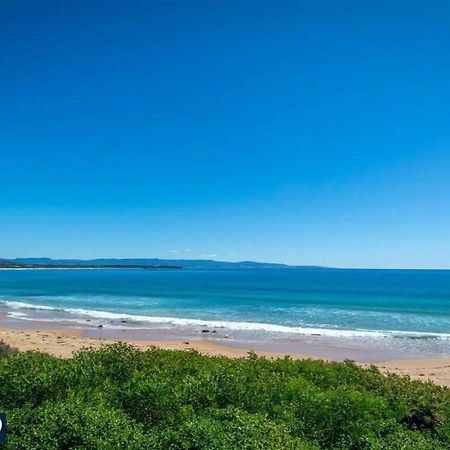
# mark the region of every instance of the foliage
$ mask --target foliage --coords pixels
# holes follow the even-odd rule
[[[248,358],[236,359],[205,356],[195,352],[153,349],[143,352],[122,343],[97,350],[85,349],[70,359],[62,359],[35,352],[12,354],[0,360],[0,409],[8,414],[8,440],[4,448],[29,450],[72,449],[202,449],[208,450],[249,449],[390,449],[450,449],[450,390],[395,375],[382,375],[376,368],[362,369],[351,363],[327,363],[322,361],[281,359],[272,361],[250,354]]]
[[[19,351],[8,344],[6,343],[2,340],[0,340],[0,358],[6,356],[17,353]]]

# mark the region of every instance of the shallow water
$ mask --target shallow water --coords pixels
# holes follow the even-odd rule
[[[431,354],[450,355],[450,271],[428,270],[267,269],[263,270],[127,270],[121,269],[69,270],[0,270],[0,310],[8,312],[10,318],[26,320],[66,321],[78,324],[102,325],[108,327],[185,329],[198,332],[205,328],[239,339],[260,340],[317,336],[344,341],[371,343],[379,348],[416,349]]]

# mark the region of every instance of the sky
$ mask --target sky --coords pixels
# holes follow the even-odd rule
[[[140,1],[3,1],[0,7],[0,258],[43,256],[58,258],[130,257],[205,258],[234,261],[249,260],[346,267],[450,268],[450,4],[446,1],[310,1],[182,0]]]

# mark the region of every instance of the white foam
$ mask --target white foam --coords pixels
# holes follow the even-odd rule
[[[36,305],[27,303],[12,301],[5,301],[1,303],[3,303],[10,307],[14,309],[20,309],[41,310],[64,310],[61,308],[52,307],[44,305]]]
[[[450,333],[441,333],[389,330],[375,330],[357,329],[351,330],[339,329],[303,327],[291,327],[282,325],[254,322],[210,320],[174,317],[138,315],[105,311],[75,308],[66,308],[46,306],[13,301],[3,301],[0,302],[13,309],[21,309],[51,311],[58,311],[67,313],[79,317],[79,319],[69,319],[69,321],[82,322],[81,319],[91,318],[99,321],[106,320],[125,320],[128,322],[136,324],[162,324],[189,327],[222,328],[227,330],[242,331],[256,331],[276,333],[307,335],[317,335],[329,337],[366,337],[377,338],[389,336],[394,337],[405,337],[450,339]],[[16,312],[11,314],[14,317],[22,317],[21,313]],[[67,320],[59,318],[60,319],[44,319],[50,321],[54,320],[56,321]]]

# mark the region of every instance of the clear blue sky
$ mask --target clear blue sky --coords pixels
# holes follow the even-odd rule
[[[195,1],[95,1],[2,1],[0,20],[0,257],[39,256],[62,257],[206,257],[224,260],[246,259],[353,267],[450,267],[450,5],[448,1]]]

